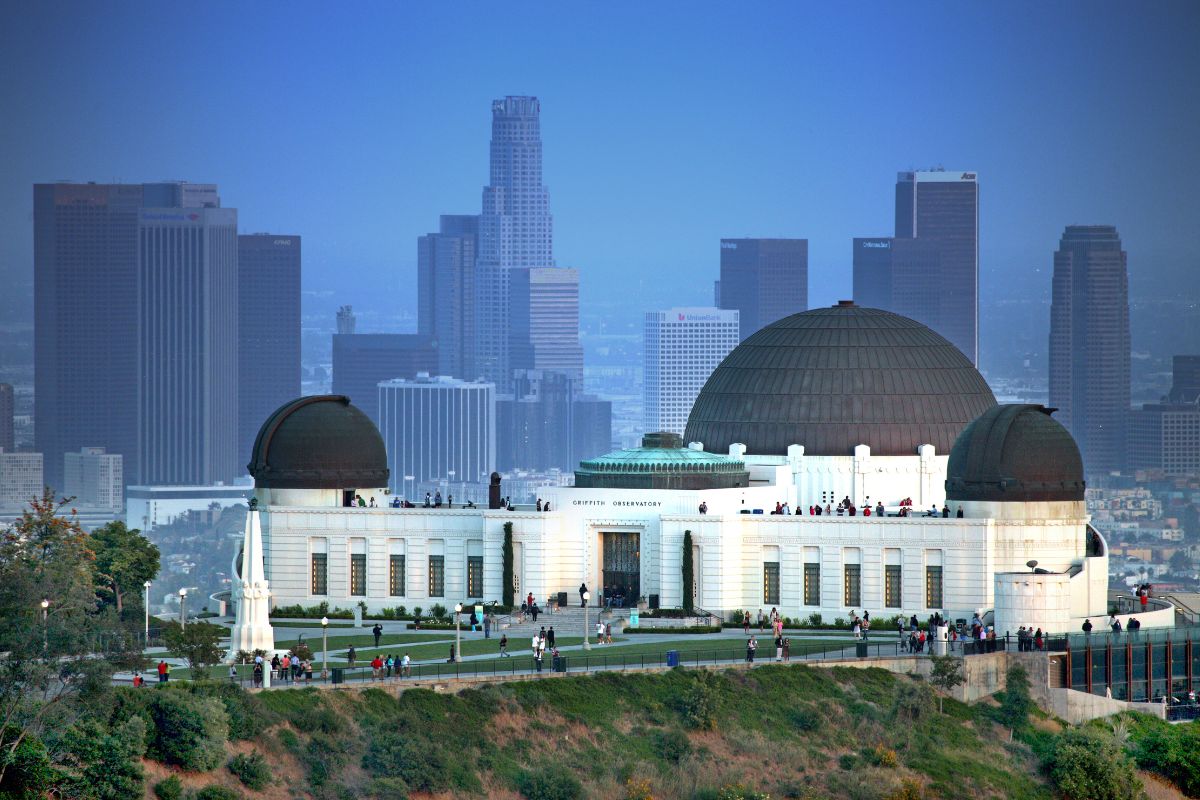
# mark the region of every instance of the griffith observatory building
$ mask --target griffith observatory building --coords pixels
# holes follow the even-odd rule
[[[982,376],[958,349],[926,326],[900,315],[846,303],[785,317],[747,338],[713,371],[693,407],[684,436],[650,432],[640,446],[582,461],[573,486],[542,489],[550,508],[391,508],[385,445],[375,425],[344,396],[309,396],[284,404],[261,426],[249,466],[258,503],[247,524],[247,574],[273,605],[408,607],[501,599],[504,527],[512,522],[516,597],[532,593],[538,601],[580,588],[677,608],[690,590],[697,608],[726,617],[735,610],[776,608],[785,616],[838,618],[868,609],[874,618],[939,612],[952,620],[991,610],[998,635],[1025,625],[1048,632],[1077,631],[1085,616],[1101,623],[1107,612],[1108,554],[1104,538],[1088,524],[1081,456],[1072,436],[1040,405],[998,405]],[[687,530],[693,546],[694,585],[682,587],[682,547]],[[845,497],[858,509],[854,516],[811,512],[815,506],[835,508]],[[248,581],[238,581],[233,595],[251,597]],[[378,507],[348,506],[357,494]],[[897,516],[904,500],[911,500],[911,513]]]

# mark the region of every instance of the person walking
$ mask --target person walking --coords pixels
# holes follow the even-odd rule
[[[556,646],[556,635],[553,626],[550,627],[546,635],[547,637],[547,645],[552,648]]]
[[[484,615],[483,626],[485,639],[490,639],[490,635],[492,624],[492,613],[488,613]]]
[[[782,636],[777,635],[775,639],[776,657],[776,661],[781,661],[783,654],[783,640]]]
[[[605,643],[612,645],[612,637],[611,624],[607,623],[605,626]]]
[[[169,668],[164,659],[160,661],[157,666],[157,670],[160,684],[168,681]]]
[[[380,641],[383,629],[379,623],[376,623],[372,629],[372,633],[374,638],[374,645],[377,649],[380,645]]]
[[[747,609],[743,614],[743,621],[744,635],[749,635],[750,621],[750,613]]]
[[[470,628],[470,632],[476,632],[476,629],[479,624],[478,616],[474,610],[472,610],[469,620]]]
[[[758,644],[755,636],[751,636],[748,646],[748,662],[753,663]]]
[[[783,638],[783,658],[784,662],[790,661],[790,638]]]
[[[581,583],[578,591],[581,601],[581,607],[586,607],[586,601],[584,600],[584,596],[588,591],[586,583]],[[532,604],[532,593],[530,596]]]
[[[372,679],[378,681],[381,677],[381,671],[383,667],[383,662],[378,653],[371,662],[372,674]]]
[[[500,657],[510,657],[510,654],[507,652],[508,644],[507,634],[502,634],[499,644],[499,653]]]
[[[602,645],[604,642],[604,623],[597,620],[596,627],[596,631],[597,643]]]
[[[411,660],[409,654],[406,652],[403,656],[401,661],[402,669],[402,673],[404,677],[411,677]]]
[[[347,651],[347,660],[349,668],[352,669],[355,667],[356,655],[356,649],[352,644]]]

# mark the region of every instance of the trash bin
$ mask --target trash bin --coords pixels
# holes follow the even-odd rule
[[[676,650],[668,650],[666,654],[668,667],[678,667],[680,662],[679,656],[679,652]]]
[[[553,658],[552,668],[554,672],[561,673],[565,673],[567,666],[567,659],[563,656],[558,656]]]
[[[863,641],[856,642],[856,656],[859,658],[864,658],[868,656],[868,643]]]
[[[344,668],[332,668],[332,684],[343,684],[345,679],[344,676]]]

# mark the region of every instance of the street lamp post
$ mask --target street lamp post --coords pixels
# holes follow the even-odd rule
[[[583,650],[590,650],[591,648],[589,637],[588,608],[588,604],[590,600],[590,591],[585,591],[582,596],[584,607],[584,625]]]
[[[327,630],[329,622],[328,617],[322,617],[321,621],[323,640],[323,657],[322,680],[327,679],[327,662],[328,658],[327,635]]]
[[[178,592],[180,600],[180,613],[181,627],[186,627],[186,613],[185,608],[187,592],[187,588],[180,588]]]
[[[461,663],[460,618],[462,607],[462,603],[455,604],[455,621],[456,641],[454,659],[455,663]]]
[[[146,644],[148,645],[149,613],[149,592],[151,585],[151,581],[148,580],[144,582],[145,597],[144,600],[144,632],[146,640]]]
[[[47,598],[43,598],[40,604],[42,610],[43,628],[43,652],[44,658],[48,658],[48,609],[50,602]]]

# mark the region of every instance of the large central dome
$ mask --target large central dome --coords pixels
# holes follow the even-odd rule
[[[940,454],[947,454],[965,426],[997,402],[981,374],[954,345],[924,325],[895,313],[860,307],[845,301],[836,306],[794,314],[757,331],[732,351],[712,373],[695,402],[686,427],[685,440],[702,442],[708,452],[726,452],[732,443],[746,444],[748,454],[785,454],[789,444],[803,444],[806,455],[851,455],[856,444],[870,445],[872,455],[913,455],[920,444],[932,444]]]

